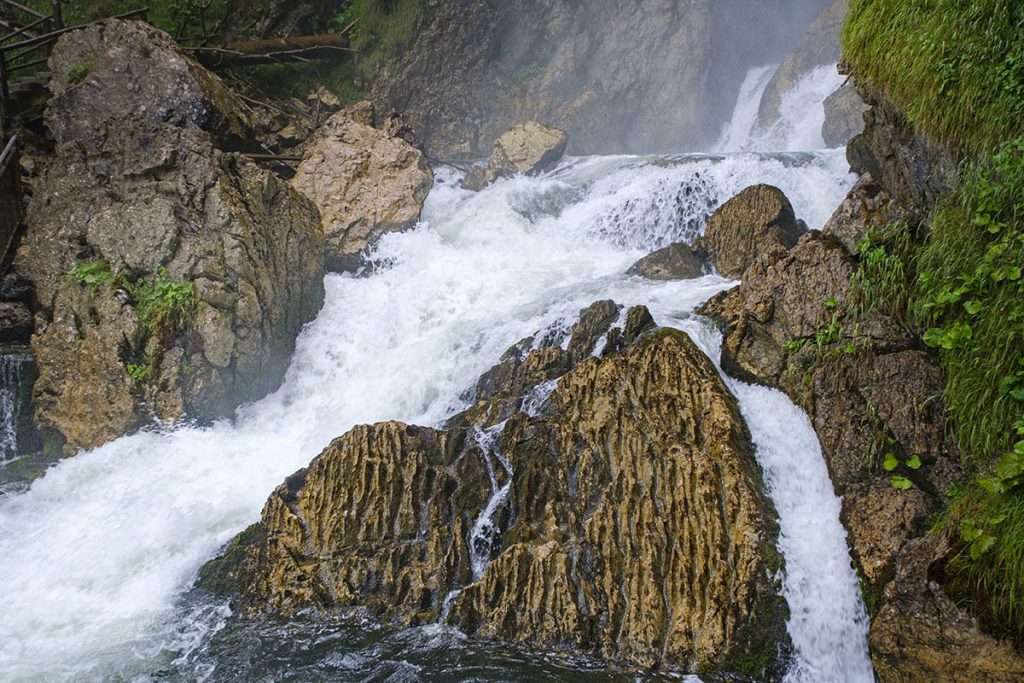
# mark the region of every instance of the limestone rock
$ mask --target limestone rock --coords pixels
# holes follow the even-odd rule
[[[920,683],[949,680],[972,682],[1008,682],[1024,679],[1024,658],[1010,643],[999,641],[983,633],[975,621],[948,597],[942,587],[944,565],[950,551],[947,539],[940,534],[917,539],[908,543],[900,556],[895,578],[885,590],[886,604],[872,622],[869,639],[872,659],[881,683]]]
[[[750,65],[776,62],[780,46],[797,44],[807,25],[820,10],[822,0],[791,0],[781,13],[778,4],[737,0],[693,0],[683,3],[670,0],[551,2],[460,0],[423,0],[411,42],[375,63],[374,78],[368,93],[380,112],[398,109],[406,114],[430,158],[466,161],[488,156],[493,139],[515,124],[532,118],[568,132],[570,154],[659,153],[702,150],[720,131],[723,115],[733,110],[737,89]]]
[[[54,95],[46,111],[46,124],[58,144],[94,136],[107,127],[117,127],[119,121],[129,116],[142,117],[152,122],[199,128],[213,133],[220,142],[234,146],[250,137],[248,117],[242,103],[218,78],[182,52],[170,36],[144,22],[109,19],[63,35],[55,45],[49,63],[53,76],[50,87]]]
[[[822,130],[823,139],[827,147],[834,148],[846,145],[853,137],[864,131],[864,115],[868,108],[861,98],[852,82],[848,82],[824,100],[825,118]]]
[[[959,160],[953,152],[930,142],[916,132],[904,114],[882,95],[860,80],[856,80],[857,91],[870,108],[864,115],[865,127],[863,133],[854,137],[847,146],[847,157],[853,171],[862,174],[870,174],[900,208],[910,222],[918,222],[925,219],[937,200],[952,189]]]
[[[810,232],[802,238],[796,248],[784,254],[780,251],[766,252],[746,272],[742,285],[714,297],[700,312],[723,322],[725,327],[722,354],[722,367],[732,375],[747,380],[776,384],[784,367],[786,343],[793,339],[813,337],[820,328],[828,325],[837,308],[844,306],[849,297],[849,280],[853,272],[853,263],[839,242],[818,232]]]
[[[704,265],[703,261],[686,243],[675,243],[651,253],[638,261],[626,273],[654,280],[669,280],[688,279],[700,277],[703,273]]]
[[[438,619],[447,598],[451,598],[448,621],[467,633],[517,642],[533,648],[589,652],[623,665],[741,673],[761,679],[778,676],[786,653],[785,609],[774,578],[782,563],[775,549],[777,529],[739,409],[711,363],[684,333],[661,329],[604,358],[586,357],[561,378],[542,414],[516,413],[486,438],[465,424],[440,431],[391,423],[358,427],[331,444],[308,468],[290,477],[268,500],[259,524],[238,538],[221,558],[203,570],[203,585],[238,591],[243,613],[360,607],[388,621],[410,625]],[[493,491],[487,468],[497,470],[496,486],[508,486],[508,493],[494,513],[494,534],[473,535],[474,526]],[[487,388],[508,387],[514,371],[480,381]],[[632,334],[648,326],[649,314],[634,308]],[[475,559],[491,560],[480,574]]]
[[[352,119],[344,110],[335,114],[320,128],[307,145],[304,159],[291,182],[293,187],[310,199],[320,210],[326,238],[328,267],[334,270],[352,270],[360,265],[363,253],[385,233],[404,230],[414,226],[419,219],[423,204],[433,182],[433,176],[421,152],[406,142]]]
[[[34,324],[32,313],[24,303],[16,301],[0,301],[0,344],[6,344],[16,342],[27,342],[32,333]]]
[[[721,206],[711,216],[704,234],[698,245],[707,252],[716,268],[723,276],[734,279],[742,278],[748,267],[763,254],[769,253],[776,247],[787,249],[794,247],[805,229],[796,219],[792,206],[782,191],[769,185],[756,185],[747,188]]]
[[[858,256],[861,240],[871,232],[880,232],[896,221],[904,217],[904,213],[899,208],[870,174],[864,174],[857,181],[846,197],[823,227],[821,231],[837,238],[851,255]]]
[[[156,416],[173,421],[185,413],[197,419],[227,415],[240,403],[261,397],[280,382],[302,325],[314,317],[323,301],[322,272],[323,235],[315,207],[284,183],[245,159],[218,151],[203,132],[137,118],[121,120],[103,134],[62,145],[38,182],[28,211],[28,227],[15,259],[16,270],[34,282],[41,307],[39,331],[31,343],[40,365],[35,392],[35,420],[52,444],[64,443],[65,452],[95,447]],[[143,293],[156,291],[162,281],[165,288],[177,282],[184,307],[167,319],[141,309]]]
[[[535,174],[553,167],[563,156],[569,138],[564,131],[544,126],[534,121],[530,121],[513,127],[501,135],[494,143],[486,169],[476,166],[472,167],[462,182],[462,188],[477,191],[499,178],[523,174]]]

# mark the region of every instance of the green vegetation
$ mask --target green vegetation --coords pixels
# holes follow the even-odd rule
[[[355,23],[350,34],[352,47],[360,53],[357,61],[359,74],[366,80],[371,80],[382,62],[400,51],[412,42],[422,10],[422,0],[352,0],[331,19],[330,26],[333,30],[341,30]]]
[[[75,0],[62,6],[62,15],[65,25],[72,26],[122,14],[142,8],[148,8],[147,21],[180,39],[187,40],[210,34],[226,14],[230,0],[164,0],[156,2],[145,2],[141,0]],[[52,9],[50,0],[21,0],[22,4],[49,15]]]
[[[1024,14],[1024,5],[1018,0],[853,0],[843,39],[844,58],[855,74],[882,89],[924,133],[936,140],[972,152],[986,152],[1024,133]]]
[[[853,73],[891,99],[925,136],[968,157],[957,192],[945,199],[920,229],[899,222],[869,236],[862,245],[851,318],[878,312],[896,317],[938,354],[948,380],[944,393],[951,429],[964,468],[965,482],[957,487],[937,526],[962,541],[962,550],[947,566],[953,593],[996,633],[1024,639],[1024,272],[1024,39],[1024,5],[1016,0],[853,0],[843,37],[845,58]]]
[[[198,304],[193,283],[176,281],[169,279],[166,269],[160,268],[152,285],[140,278],[128,286],[127,290],[131,296],[140,320],[149,333],[154,336],[165,337],[181,330],[190,320],[196,309]]]
[[[83,81],[91,71],[97,59],[93,56],[73,65],[66,75],[65,81],[68,86],[75,85]]]
[[[73,269],[71,275],[79,284],[90,287],[94,290],[98,290],[101,286],[113,285],[115,278],[108,263],[102,260],[97,260],[80,264]]]
[[[335,94],[346,104],[353,104],[364,99],[364,92],[354,84],[355,67],[353,61],[347,57],[337,60],[280,63],[246,67],[233,70],[232,74],[234,78],[247,84],[260,94],[272,96],[276,99],[298,98],[303,99],[322,85]]]

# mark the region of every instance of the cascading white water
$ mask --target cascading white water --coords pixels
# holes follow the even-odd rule
[[[26,363],[31,362],[31,355],[26,353],[5,353],[0,355],[0,465],[16,456],[18,443],[18,423],[23,411],[22,400],[22,389],[23,369]]]
[[[383,266],[370,277],[327,276],[327,300],[318,318],[303,332],[281,390],[239,411],[235,421],[138,433],[59,464],[25,493],[0,499],[0,574],[6,581],[0,597],[0,679],[127,679],[154,671],[186,678],[213,676],[220,663],[205,659],[210,636],[224,625],[224,605],[183,598],[199,567],[234,534],[255,520],[271,489],[353,424],[389,419],[435,425],[461,407],[457,397],[514,342],[539,330],[563,328],[582,308],[599,299],[647,305],[660,323],[693,326],[692,310],[731,283],[713,275],[689,281],[655,282],[624,276],[629,265],[650,250],[700,234],[709,211],[751,183],[770,182],[787,192],[799,217],[819,228],[853,183],[841,151],[768,155],[571,158],[546,177],[503,180],[477,195],[458,189],[455,170],[441,168],[418,229],[383,239],[374,257]],[[786,596],[794,610],[789,628],[798,654],[793,680],[824,680],[837,671],[846,680],[864,680],[863,617],[836,507],[814,436],[805,418],[782,397],[732,383],[751,428],[782,523],[781,547],[787,560]],[[781,469],[789,456],[801,471]],[[538,388],[538,404],[553,385]]]
[[[753,67],[748,73],[743,84],[731,119],[724,127],[715,149],[720,152],[819,149],[825,147],[822,131],[825,120],[824,100],[843,85],[845,78],[839,74],[835,65],[822,65],[802,74],[794,86],[781,97],[778,120],[767,124],[758,118],[759,106],[763,95],[777,67]]]
[[[713,151],[726,153],[748,151],[757,122],[761,98],[779,65],[767,65],[750,68],[742,84],[731,120],[724,126],[720,137]],[[802,149],[800,146],[793,149]]]

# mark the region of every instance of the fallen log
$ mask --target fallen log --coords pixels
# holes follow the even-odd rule
[[[335,57],[340,53],[353,51],[349,46],[348,36],[340,34],[323,34],[317,35],[247,41],[221,46],[192,47],[188,49],[204,67],[213,69],[280,62],[319,59]]]

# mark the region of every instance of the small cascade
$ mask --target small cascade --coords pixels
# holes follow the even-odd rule
[[[476,430],[477,441],[481,448],[492,488],[492,492],[483,510],[475,521],[470,534],[469,551],[474,581],[479,581],[491,559],[501,531],[495,518],[496,513],[506,502],[511,488],[512,478],[512,469],[510,463],[497,446],[497,438],[504,427],[505,421],[489,428]],[[494,465],[496,460],[504,472],[504,482],[499,481],[499,472]],[[442,609],[442,619],[447,616]]]
[[[18,457],[19,428],[24,416],[25,407],[25,387],[24,383],[27,379],[25,369],[33,360],[31,354],[22,352],[0,354],[0,465]]]
[[[758,111],[763,94],[777,67],[754,67],[747,74],[731,119],[724,127],[715,149],[719,152],[778,151],[807,151],[825,148],[822,130],[825,120],[824,101],[843,85],[845,78],[839,74],[834,63],[817,67],[803,74],[795,84],[783,95],[780,103],[778,120],[769,123],[759,120]]]
[[[724,127],[714,150],[723,153],[729,153],[745,151],[752,137],[757,121],[759,107],[763,94],[779,65],[766,65],[751,68],[742,84],[735,108],[731,119]]]

